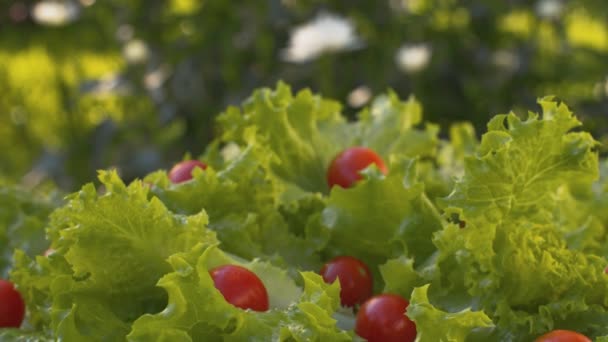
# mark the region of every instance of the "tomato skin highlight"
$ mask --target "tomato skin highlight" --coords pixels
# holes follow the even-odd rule
[[[357,315],[356,320],[355,332],[361,337],[365,338],[369,342],[411,342],[415,340],[416,336],[416,325],[405,314],[409,302],[398,295],[392,294],[382,294],[373,297],[364,303],[361,307]]]
[[[346,188],[353,186],[356,182],[362,179],[362,176],[358,173],[371,164],[375,164],[383,174],[387,174],[388,170],[381,157],[372,150],[364,147],[352,147],[343,151],[336,156],[331,163],[327,173],[327,181],[330,188],[336,185]]]
[[[25,304],[21,295],[14,287],[12,283],[8,281],[0,279],[0,328],[9,328],[7,327],[19,328],[23,321],[25,314]]]
[[[206,164],[197,160],[189,160],[178,163],[169,172],[168,176],[171,182],[175,184],[181,183],[193,179],[192,172],[196,167],[206,170],[207,166]]]
[[[269,308],[269,301],[267,291],[264,285],[257,275],[249,270],[243,267],[235,265],[225,265],[214,268],[209,272],[214,282],[215,287],[220,291],[226,300],[233,305],[242,309],[250,309],[256,311],[267,311]]]
[[[340,294],[341,302],[343,306],[351,307],[357,304],[361,304],[372,295],[373,287],[373,282],[372,275],[368,267],[361,261],[353,257],[347,256],[339,256],[326,263],[321,269],[320,273],[326,283],[333,283],[338,278],[340,282],[341,290]]]
[[[554,330],[550,332],[537,338],[534,342],[593,342],[589,338],[579,333],[573,331],[565,330]]]

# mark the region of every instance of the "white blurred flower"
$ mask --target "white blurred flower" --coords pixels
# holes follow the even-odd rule
[[[154,90],[160,88],[169,77],[171,73],[170,68],[166,65],[157,68],[153,70],[146,73],[144,77],[144,83],[145,87],[149,90]]]
[[[282,51],[282,58],[287,61],[298,63],[306,62],[314,59],[326,52],[331,52],[358,49],[362,46],[362,42],[357,36],[352,22],[344,18],[330,14],[321,14],[311,21],[292,30],[288,48]]]
[[[520,60],[519,56],[515,53],[511,51],[507,50],[499,50],[494,52],[492,56],[492,60],[495,66],[506,70],[513,71],[517,70],[520,65]]]
[[[116,37],[119,41],[124,43],[127,42],[132,39],[134,35],[134,31],[133,27],[127,24],[123,24],[118,27],[116,31]]]
[[[430,61],[432,53],[432,49],[426,44],[406,44],[398,49],[396,56],[396,62],[399,68],[403,71],[409,73],[417,72],[423,70],[427,66]]]
[[[220,152],[225,162],[226,161],[230,161],[234,159],[239,155],[241,151],[239,146],[235,143],[233,142],[229,142],[226,146],[222,148]]]
[[[72,1],[52,1],[43,1],[39,2],[32,8],[31,13],[33,18],[37,23],[45,25],[56,26],[64,25],[77,19],[80,13],[80,7]]]
[[[80,91],[83,93],[94,94],[99,96],[111,94],[126,94],[130,92],[131,88],[124,76],[111,74],[107,74],[98,79],[85,81],[80,84]]]
[[[148,49],[147,45],[142,40],[134,39],[125,44],[123,48],[123,54],[127,61],[132,64],[142,63],[147,59],[148,55]]]
[[[359,86],[349,93],[347,100],[348,103],[351,107],[356,108],[362,107],[364,105],[371,99],[372,95],[371,89],[366,86]]]
[[[539,0],[536,4],[536,11],[538,16],[542,18],[549,19],[556,19],[560,17],[563,10],[563,4],[561,0]]]

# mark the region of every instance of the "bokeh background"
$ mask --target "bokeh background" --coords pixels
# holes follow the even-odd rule
[[[186,154],[199,155],[214,135],[213,118],[229,105],[237,105],[257,87],[273,86],[281,79],[297,89],[307,87],[344,103],[344,114],[353,117],[373,96],[392,88],[404,99],[412,93],[422,102],[426,119],[441,124],[444,131],[451,122],[469,120],[482,132],[490,116],[512,110],[521,114],[536,108],[536,98],[551,94],[566,102],[584,122],[585,128],[601,141],[608,131],[608,2],[604,0],[474,0],[392,0],[366,1],[262,0],[258,1],[138,0],[20,1],[0,0],[0,181],[35,187],[51,182],[68,191],[94,179],[97,169],[116,167],[126,180],[172,165]]]

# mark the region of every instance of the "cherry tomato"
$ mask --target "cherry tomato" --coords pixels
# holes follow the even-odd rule
[[[358,173],[367,167],[371,164],[375,164],[382,173],[387,174],[388,170],[381,158],[371,149],[363,147],[352,147],[338,154],[331,163],[327,173],[327,180],[330,188],[336,185],[346,188],[353,186],[353,184],[363,177]]]
[[[214,282],[215,287],[219,290],[228,302],[237,307],[244,309],[251,309],[257,311],[267,311],[269,307],[269,301],[267,291],[264,285],[257,275],[249,270],[243,267],[235,265],[225,265],[214,268],[210,272],[211,276]]]
[[[348,256],[341,256],[333,259],[324,265],[320,272],[325,282],[332,283],[338,278],[340,283],[341,289],[340,296],[342,305],[350,307],[362,303],[372,295],[373,282],[371,273],[366,265],[356,258]]]
[[[550,332],[537,338],[534,342],[591,342],[591,340],[585,336],[576,332],[571,331],[567,330],[554,330]]]
[[[8,281],[0,279],[0,328],[11,327],[19,328],[24,318],[25,312],[25,305],[21,295],[14,287],[12,283]]]
[[[416,336],[416,325],[405,314],[409,302],[397,295],[391,294],[382,294],[371,298],[362,305],[357,315],[356,320],[355,332],[369,342],[410,342],[415,340]]]
[[[204,170],[207,168],[207,165],[197,160],[187,160],[189,161],[184,161],[177,164],[170,170],[169,174],[169,178],[171,182],[175,184],[184,182],[189,180],[193,178],[192,173],[194,168],[198,167]]]

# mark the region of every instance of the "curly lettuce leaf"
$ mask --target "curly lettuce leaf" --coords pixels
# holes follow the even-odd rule
[[[437,136],[439,132],[439,126],[427,123],[423,129],[419,128],[423,120],[422,107],[412,96],[406,101],[401,101],[396,92],[390,91],[388,93],[377,97],[372,102],[370,108],[362,111],[358,116],[358,120],[355,124],[357,132],[355,144],[369,147],[385,158],[395,154],[407,157],[434,157],[437,151],[439,140]]]
[[[30,193],[13,186],[0,186],[0,278],[6,279],[13,262],[12,256],[15,249],[21,249],[31,256],[42,254],[48,247],[48,242],[46,241],[44,228],[48,220],[48,216],[55,204],[49,197],[38,192]]]
[[[490,340],[531,340],[553,329],[571,329],[593,337],[606,335],[608,277],[604,272],[606,262],[604,258],[575,249],[575,236],[568,237],[565,233],[560,211],[562,189],[573,185],[589,186],[597,176],[597,155],[594,151],[596,143],[587,133],[569,132],[579,124],[567,107],[545,99],[540,102],[544,110],[543,119],[532,113],[527,120],[521,121],[514,114],[498,116],[489,123],[489,132],[483,136],[476,155],[465,157],[464,174],[456,183],[454,190],[442,203],[445,207],[444,217],[453,222],[434,234],[433,242],[438,251],[427,264],[408,268],[407,262],[401,270],[406,280],[397,280],[385,271],[387,286],[407,293],[416,282],[426,281],[430,284],[428,296],[430,301],[439,310],[453,314],[468,309],[482,312],[492,320],[494,327],[482,328],[471,331],[471,340],[483,340],[483,335]],[[595,222],[583,235],[594,237],[602,227]]]
[[[203,171],[196,169],[193,180],[178,185],[170,184],[165,173],[161,172],[148,176],[145,180],[154,183],[153,194],[159,198],[174,212],[189,215],[205,210],[209,217],[209,228],[216,232],[218,237],[222,242],[222,249],[247,259],[258,257],[295,267],[307,269],[316,269],[320,267],[317,244],[304,238],[302,233],[303,229],[293,222],[287,222],[280,211],[279,203],[285,187],[269,175],[268,167],[272,154],[254,142],[252,137],[248,146],[237,153],[218,171],[211,167]],[[296,202],[292,202],[293,215],[309,214],[310,210],[303,208]],[[316,204],[312,209],[318,211],[322,208],[316,200]],[[302,201],[302,206],[306,205],[306,201]]]
[[[604,272],[605,262],[603,258],[568,249],[562,236],[551,225],[539,225],[522,220],[496,225],[477,226],[471,223],[463,230],[452,224],[436,235],[435,242],[439,249],[436,278],[432,281],[429,297],[439,308],[452,312],[462,310],[469,307],[476,311],[483,310],[494,322],[498,331],[507,332],[518,339],[531,339],[553,329],[567,329],[579,331],[589,336],[607,334],[608,302],[605,295],[608,290],[608,277]]]
[[[0,328],[0,341],[21,342],[51,342],[56,340],[52,338],[41,332],[35,331],[24,331],[23,329],[9,328]]]
[[[403,255],[413,259],[417,263],[422,263],[433,254],[436,249],[432,242],[432,234],[442,228],[441,218],[433,205],[424,194],[424,185],[417,182],[416,161],[409,159],[402,159],[391,162],[391,170],[386,177],[373,165],[364,171],[365,180],[350,189],[335,187],[327,200],[327,205],[321,215],[321,229],[316,234],[326,234],[328,241],[324,251],[330,255],[355,255],[369,265],[376,265]]]
[[[598,163],[597,154],[593,150],[598,143],[586,132],[570,132],[581,124],[565,105],[554,102],[549,97],[539,101],[543,109],[542,119],[538,114],[529,113],[527,120],[523,121],[513,114],[497,116],[488,123],[488,131],[483,137],[476,155],[465,158],[465,172],[463,177],[456,182],[454,190],[443,202],[444,206],[460,208],[468,219],[482,219],[491,222],[512,217],[524,216],[542,222],[551,220],[551,210],[554,206],[553,194],[559,186],[570,181],[592,181],[598,177]]]
[[[405,298],[410,298],[413,290],[417,287],[424,285],[426,282],[422,272],[417,271],[414,266],[414,260],[408,257],[400,256],[400,257],[388,260],[387,262],[379,266],[380,273],[385,284],[383,291],[385,293],[392,293],[400,295]]]
[[[73,340],[119,340],[128,334],[132,322],[144,313],[160,311],[167,303],[166,293],[155,285],[160,278],[171,270],[171,266],[166,260],[170,255],[188,250],[201,242],[217,244],[214,233],[206,229],[207,217],[203,212],[192,216],[174,215],[156,198],[148,198],[148,188],[140,182],[136,182],[127,187],[114,172],[100,172],[100,179],[107,191],[104,195],[99,195],[92,184],[84,186],[81,191],[69,196],[67,205],[53,212],[48,232],[56,252],[49,257],[38,256],[35,261],[20,252],[15,255],[19,262],[10,275],[25,298],[34,326],[49,328],[58,339]]]
[[[464,172],[465,157],[473,156],[479,144],[474,127],[469,123],[463,122],[451,125],[449,131],[449,140],[441,140],[439,144],[439,150],[434,161],[423,165],[424,169],[421,173],[421,179],[425,184],[427,193],[431,199],[435,199],[448,196],[453,188],[455,180],[462,177]]]
[[[128,338],[132,341],[165,340],[180,341],[214,340],[235,341],[265,340],[288,341],[351,341],[350,335],[336,328],[332,315],[339,305],[339,288],[337,283],[330,285],[323,282],[320,276],[313,273],[301,273],[304,280],[304,290],[300,295],[298,291],[288,290],[296,288],[294,282],[269,264],[256,261],[250,262],[242,262],[232,258],[213,246],[208,247],[198,246],[189,252],[173,255],[168,259],[175,271],[166,275],[158,282],[169,294],[168,306],[159,314],[146,314],[136,321]],[[259,275],[264,284],[268,287],[271,304],[270,310],[266,312],[256,312],[237,308],[228,303],[214,286],[208,269],[224,264],[238,264],[248,268]],[[272,299],[286,292],[280,306]]]
[[[303,190],[313,192],[326,192],[325,170],[331,159],[348,141],[352,141],[349,125],[340,113],[341,107],[339,103],[316,96],[307,90],[293,95],[289,86],[279,82],[276,91],[265,89],[258,90],[244,103],[242,113],[234,107],[219,116],[218,121],[223,132],[222,140],[244,143],[244,133],[248,127],[254,127],[259,138],[278,158],[272,166],[274,173],[282,179],[294,183]]]
[[[474,335],[495,339],[532,339],[556,328],[575,330],[592,337],[606,334],[607,301],[605,296],[608,280],[604,272],[605,259],[571,248],[584,247],[574,235],[565,234],[563,216],[564,188],[576,183],[588,187],[597,176],[597,154],[592,150],[597,143],[587,134],[570,132],[578,123],[566,107],[543,99],[544,118],[540,119],[533,113],[525,122],[512,115],[498,117],[489,122],[490,131],[483,136],[477,155],[465,158],[464,176],[458,180],[453,192],[444,202],[447,206],[445,216],[454,222],[435,235],[434,242],[438,249],[435,272],[429,295],[432,302],[445,311],[454,312],[468,308],[484,311],[494,322],[495,328],[477,331]],[[584,233],[579,235],[597,236],[599,227],[596,220],[591,220]],[[509,125],[503,126],[505,118]]]
[[[416,323],[416,329],[417,333],[416,342],[435,342],[439,341],[452,342],[456,342],[465,341],[470,334],[476,329],[481,328],[493,327],[492,321],[484,312],[467,309],[457,312],[446,312],[438,309],[430,303],[427,295],[429,285],[425,285],[414,290],[411,296],[410,304],[407,309],[406,315]]]
[[[273,174],[296,189],[302,191],[328,193],[329,189],[326,180],[326,171],[332,159],[341,151],[351,146],[360,145],[372,148],[387,160],[392,153],[408,156],[432,156],[436,153],[438,128],[430,124],[424,129],[417,128],[422,119],[421,107],[414,99],[402,103],[393,91],[374,100],[370,109],[362,112],[357,123],[349,123],[341,114],[341,105],[334,101],[325,99],[305,89],[294,95],[289,87],[283,83],[279,83],[276,90],[266,89],[257,90],[243,105],[242,111],[237,108],[231,108],[219,116],[218,122],[223,133],[219,140],[223,142],[235,142],[241,146],[246,144],[246,132],[250,129],[254,129],[259,142],[269,149],[276,157],[271,164]]]
[[[577,181],[560,187],[555,197],[557,204],[554,210],[554,214],[556,225],[568,242],[568,247],[592,254],[608,257],[608,236],[607,232],[608,222],[608,163],[604,160],[600,166],[600,179],[590,185],[586,182]]]

